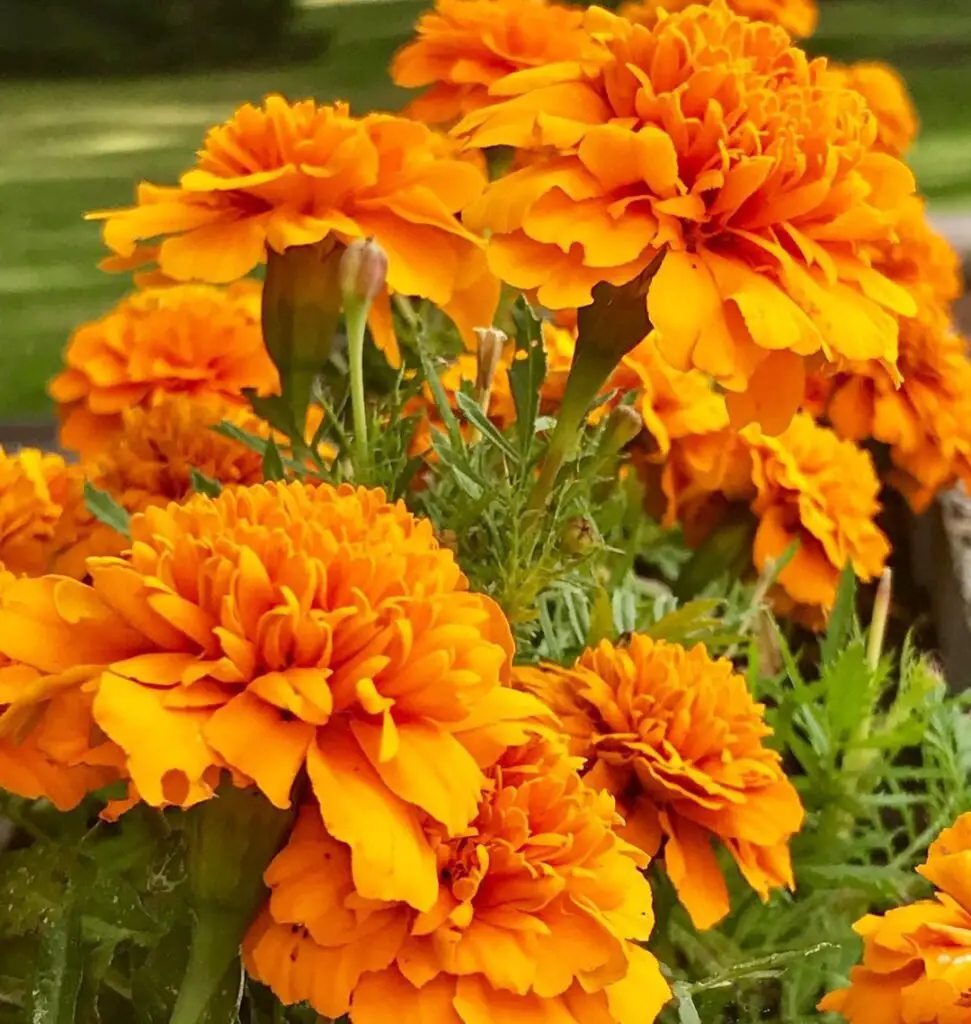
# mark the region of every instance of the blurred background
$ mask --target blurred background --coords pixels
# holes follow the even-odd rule
[[[356,110],[399,107],[405,98],[387,79],[387,63],[426,4],[419,0],[0,0],[0,395],[0,420],[30,422],[49,418],[44,389],[73,325],[102,313],[127,288],[128,278],[100,273],[95,265],[103,253],[97,226],[81,220],[84,211],[128,203],[138,179],[170,184],[189,164],[207,126],[226,118],[239,103],[279,90],[292,99],[312,95],[321,100],[348,99]],[[958,245],[971,247],[971,0],[820,0],[821,23],[810,49],[844,61],[878,58],[903,72],[921,113],[924,130],[911,160],[939,223]]]

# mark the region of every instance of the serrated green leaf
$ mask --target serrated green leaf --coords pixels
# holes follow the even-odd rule
[[[93,486],[89,481],[85,481],[83,493],[86,507],[98,521],[108,526],[126,538],[130,538],[130,515],[111,495]]]
[[[670,642],[681,642],[692,636],[720,626],[720,622],[712,614],[720,607],[721,601],[713,599],[698,599],[687,603],[667,614],[642,631],[655,640],[664,640]]]
[[[603,640],[613,640],[615,636],[613,606],[610,596],[603,587],[598,587],[590,611],[590,623],[586,640],[586,646],[595,647]]]
[[[546,375],[546,356],[542,341],[542,325],[526,302],[522,301],[512,310],[517,330],[516,343],[516,357],[508,373],[510,387],[516,411],[516,429],[522,456],[527,457],[533,441],[540,402],[541,388]]]
[[[519,453],[488,418],[474,399],[464,391],[458,391],[456,395],[457,404],[469,423],[479,431],[483,438],[501,451],[518,465],[519,459]]]
[[[245,431],[229,421],[222,421],[210,427],[213,432],[236,441],[263,456],[267,445],[267,439]]]
[[[825,636],[820,645],[821,663],[825,666],[834,660],[849,638],[854,624],[855,602],[857,587],[857,579],[851,564],[847,563],[841,573],[835,602],[831,612]]]
[[[190,467],[190,474],[191,485],[194,492],[214,497],[218,497],[221,493],[222,489],[221,483],[209,477],[194,467]]]
[[[263,455],[262,468],[264,479],[268,481],[282,481],[285,477],[285,470],[280,453],[273,439],[268,439]]]
[[[436,407],[444,425],[451,445],[458,451],[464,451],[464,442],[462,438],[458,423],[447,397],[439,375],[424,344],[419,342],[418,352],[424,379],[431,390]]]
[[[74,1024],[83,975],[84,958],[81,937],[80,914],[70,891],[66,899],[57,907],[51,910],[42,924],[36,969],[31,987],[29,1020],[41,1024]]]
[[[296,422],[291,404],[281,395],[261,396],[251,389],[244,389],[243,393],[256,415],[290,440],[295,449],[301,448],[304,442],[302,425]]]

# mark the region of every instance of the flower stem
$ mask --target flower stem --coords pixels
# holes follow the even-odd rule
[[[215,995],[222,988],[228,972],[236,966],[241,936],[239,932],[238,914],[229,912],[215,905],[197,907],[187,968],[169,1024],[199,1024],[207,1018]]]
[[[367,321],[367,304],[359,302],[346,305],[345,316],[347,335],[352,410],[354,430],[354,453],[356,474],[364,476],[370,457],[365,399],[363,357],[366,325]]]

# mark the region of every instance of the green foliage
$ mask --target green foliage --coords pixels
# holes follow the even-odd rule
[[[128,512],[109,494],[96,488],[89,482],[85,480],[84,489],[84,496],[86,507],[96,519],[126,537],[130,536],[130,517]]]

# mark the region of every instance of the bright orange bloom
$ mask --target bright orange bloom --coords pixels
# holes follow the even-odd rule
[[[315,809],[305,809],[289,842],[264,875],[272,897],[244,942],[244,961],[250,973],[268,985],[285,1004],[308,1000],[324,1017],[337,1018],[349,1011],[356,1024],[384,1024],[393,1019],[451,1024],[527,1024],[651,1024],[670,995],[655,959],[632,940],[646,941],[654,925],[650,887],[640,871],[648,859],[616,835],[614,800],[581,782],[572,759],[530,747],[510,751],[487,775],[478,809],[467,829],[451,837],[437,836],[438,895],[433,907],[421,915],[405,905],[366,899],[355,884],[351,851],[328,834]]]
[[[318,106],[312,99],[290,104],[279,95],[269,95],[262,106],[242,105],[228,122],[209,130],[195,167],[182,175],[178,187],[139,186],[136,207],[91,215],[105,220],[104,239],[109,248],[123,258],[136,258],[140,241],[163,238],[158,248],[145,251],[172,279],[229,282],[247,275],[266,258],[267,247],[277,253],[319,243],[331,245],[337,258],[348,242],[373,236],[388,256],[387,284],[391,291],[428,298],[450,315],[467,337],[475,326],[489,326],[498,301],[499,285],[488,272],[481,241],[461,225],[455,215],[481,194],[486,179],[471,162],[456,158],[448,145],[422,124],[382,113],[353,118],[345,104]],[[386,293],[371,318],[377,344],[394,359],[397,352]]]
[[[746,881],[765,899],[773,887],[794,885],[788,849],[789,837],[800,828],[804,814],[797,793],[782,771],[780,756],[762,744],[771,731],[764,721],[764,708],[753,700],[743,679],[726,659],[712,660],[700,644],[689,652],[680,646],[634,634],[628,646],[616,647],[606,642],[585,652],[571,669],[552,664],[515,670],[516,684],[541,697],[561,719],[573,753],[588,760],[587,783],[615,795],[627,823],[625,836],[651,857],[662,847],[665,869],[697,928],[710,928],[730,911],[727,887],[710,843],[717,837],[737,863]]]
[[[417,24],[417,39],[401,48],[392,60],[391,75],[396,84],[405,88],[432,87],[407,107],[407,114],[430,124],[454,122],[463,115],[496,101],[489,93],[490,86],[512,72],[571,59],[600,57],[603,47],[584,30],[582,10],[543,0],[437,0],[435,10],[422,15]]]
[[[729,8],[737,14],[753,20],[779,25],[793,36],[808,37],[815,31],[818,15],[816,0],[727,0]],[[620,7],[620,14],[631,21],[652,28],[657,24],[659,11],[663,10],[669,14],[681,11],[695,3],[705,3],[707,0],[636,0]]]
[[[101,731],[124,751],[133,795],[154,806],[189,806],[211,797],[224,767],[253,782],[275,806],[288,807],[294,782],[305,770],[328,830],[351,848],[356,887],[366,898],[403,900],[423,911],[434,905],[438,888],[434,849],[420,824],[429,816],[453,834],[465,829],[475,813],[485,767],[529,733],[521,720],[541,709],[505,685],[513,646],[509,626],[495,602],[471,592],[450,551],[439,548],[429,521],[417,520],[378,490],[272,483],[224,490],[217,499],[201,495],[133,516],[129,554],[88,560],[89,587],[55,576],[13,583],[0,614],[0,652],[45,674],[80,672],[94,691],[93,716]],[[80,630],[94,620],[100,627],[90,643]]]
[[[842,86],[860,92],[878,121],[877,149],[895,156],[903,156],[909,151],[918,133],[920,125],[916,108],[903,79],[891,66],[878,62],[861,62],[848,65],[829,64],[829,71]]]
[[[67,368],[50,383],[50,394],[61,406],[61,444],[88,457],[99,452],[121,425],[123,410],[139,405],[150,406],[164,394],[217,395],[240,401],[244,389],[253,388],[263,395],[275,393],[279,386],[277,371],[266,352],[260,326],[260,289],[256,282],[242,282],[226,290],[198,285],[141,290],[126,297],[106,316],[82,326],[74,333],[65,354]]]
[[[750,449],[756,494],[751,507],[760,519],[752,553],[755,566],[760,571],[798,540],[799,549],[778,576],[777,582],[789,604],[807,606],[809,617],[825,618],[835,601],[841,569],[849,562],[859,579],[869,581],[880,576],[890,552],[890,543],[874,521],[879,508],[879,481],[869,453],[814,422],[807,414],[799,414],[785,432],[776,438],[762,436],[751,426],[742,433]]]
[[[556,309],[590,304],[595,284],[623,285],[642,275],[665,253],[649,291],[648,308],[665,359],[680,370],[698,368],[726,387],[733,421],[757,421],[769,433],[783,430],[803,397],[807,365],[861,358],[879,360],[895,375],[897,326],[894,315],[914,312],[910,295],[870,266],[869,246],[893,238],[897,207],[914,190],[913,176],[901,161],[874,150],[878,125],[858,92],[837,86],[822,61],[810,61],[783,30],[737,17],[719,0],[710,7],[693,6],[662,20],[653,31],[615,18],[609,21],[611,60],[597,68],[569,62],[515,74],[493,88],[512,98],[467,116],[455,131],[480,148],[501,144],[538,149],[525,167],[494,182],[467,212],[468,221],[492,232],[488,257],[495,274],[514,286],[534,291],[542,305]]]
[[[52,541],[58,524],[70,499],[70,495],[80,478],[76,468],[68,466],[62,457],[35,449],[24,449],[8,455],[0,446],[0,563],[16,574],[36,574],[48,571]]]
[[[84,477],[96,488],[111,495],[127,512],[134,513],[184,499],[194,492],[192,470],[224,486],[257,484],[263,481],[262,455],[242,442],[215,432],[212,428],[224,420],[255,437],[266,437],[269,427],[246,407],[236,406],[217,396],[191,397],[178,393],[160,398],[153,406],[128,409],[122,415],[122,425],[100,454],[84,466]],[[124,537],[94,518],[85,505],[81,475],[77,474],[50,544],[53,554],[49,570],[81,579],[87,574],[86,558],[96,555],[119,555],[128,544]]]
[[[971,824],[971,814],[962,815],[931,844],[925,864],[916,870],[938,889],[934,898],[898,908],[880,916],[867,914],[854,927],[864,942],[863,964],[852,969],[849,987],[829,994],[821,1002],[818,1009],[840,1013],[852,1024],[969,1024],[971,1020]]]

